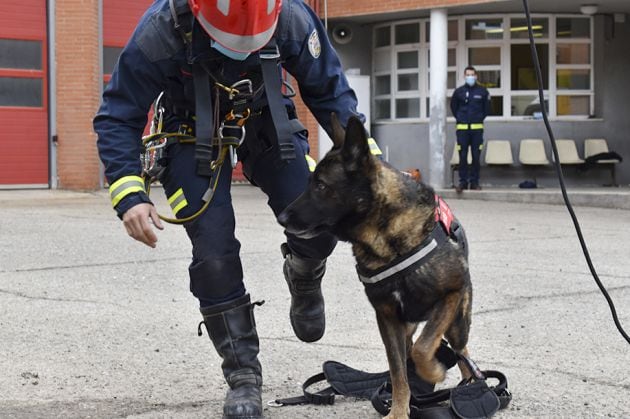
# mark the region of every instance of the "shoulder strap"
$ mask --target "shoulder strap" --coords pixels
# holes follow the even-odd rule
[[[191,13],[190,9],[186,0],[169,0],[169,6],[174,23],[174,27],[180,35],[185,45],[189,46],[192,42],[192,28],[188,19],[184,19],[185,15]]]

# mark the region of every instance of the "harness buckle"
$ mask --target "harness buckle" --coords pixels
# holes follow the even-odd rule
[[[253,94],[253,84],[251,79],[243,79],[236,82],[230,86],[229,100],[233,100],[246,97],[251,97]]]
[[[238,142],[237,146],[239,146],[243,143],[246,134],[246,130],[244,125],[226,125],[224,120],[220,126],[218,132],[218,137],[221,142],[225,137],[229,137],[224,134],[224,130],[228,129],[229,130],[235,130],[240,131],[240,134],[235,135],[230,138],[237,138]]]
[[[260,59],[266,60],[269,59],[269,60],[274,59],[279,59],[280,57],[280,53],[277,45],[276,45],[272,48],[264,48],[260,51],[259,55]]]

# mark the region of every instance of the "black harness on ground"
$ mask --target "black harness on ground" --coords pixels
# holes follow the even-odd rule
[[[411,418],[434,419],[444,419],[459,418],[466,419],[490,417],[499,410],[508,406],[512,397],[507,388],[507,378],[499,371],[482,371],[469,359],[454,352],[444,340],[436,352],[436,357],[448,370],[461,361],[471,372],[472,378],[461,382],[455,387],[435,391],[434,385],[419,378],[415,372],[415,367],[410,359],[407,363],[407,372],[409,385],[412,395],[410,403]],[[338,395],[371,401],[373,408],[383,415],[388,415],[392,405],[391,383],[389,371],[374,373],[364,372],[335,361],[326,361],[323,365],[323,372],[308,378],[302,385],[303,394],[299,396],[268,401],[268,405],[272,407],[307,404],[322,405],[333,405]],[[310,386],[326,380],[329,386],[316,392],[309,391]],[[499,383],[491,387],[487,383],[487,379],[496,379]]]

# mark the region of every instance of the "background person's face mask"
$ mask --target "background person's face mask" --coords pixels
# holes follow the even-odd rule
[[[470,86],[474,86],[476,82],[477,78],[477,77],[473,75],[471,76],[465,76],[465,82]]]
[[[248,52],[239,52],[231,50],[212,40],[212,48],[218,51],[225,56],[237,61],[243,61],[251,54]]]

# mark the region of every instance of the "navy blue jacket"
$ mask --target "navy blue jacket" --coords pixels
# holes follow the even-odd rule
[[[478,123],[482,123],[489,113],[490,109],[490,96],[488,90],[484,87],[478,84],[471,86],[465,84],[454,91],[450,104],[453,115],[458,123],[467,124]]]
[[[147,115],[152,103],[162,91],[190,109],[194,110],[194,95],[192,70],[184,41],[174,26],[168,0],[156,0],[145,13],[121,54],[109,84],[104,91],[102,104],[94,120],[94,128],[98,136],[97,144],[100,157],[105,167],[105,174],[110,184],[125,176],[140,176],[141,137],[147,122]],[[332,136],[330,118],[331,112],[335,112],[344,126],[350,116],[356,115],[357,99],[355,93],[349,86],[338,57],[329,40],[320,19],[300,0],[284,0],[274,37],[280,52],[282,65],[297,81],[302,98],[323,128]],[[221,55],[223,83],[230,85],[259,62],[255,52],[245,61],[236,61]],[[217,53],[211,46],[211,38],[193,23],[195,31],[204,33],[193,38],[192,57],[201,57]],[[134,193],[124,198],[117,206],[119,214],[139,202],[148,202]]]

